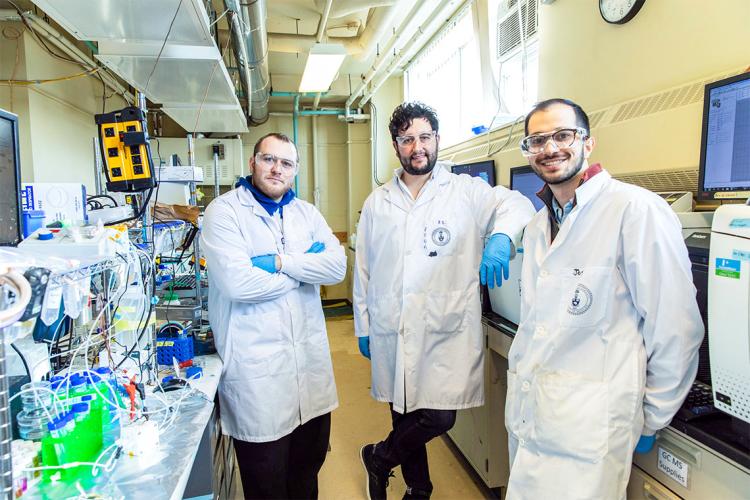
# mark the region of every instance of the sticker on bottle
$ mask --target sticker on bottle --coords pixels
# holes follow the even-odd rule
[[[720,258],[716,258],[716,266],[715,273],[717,276],[736,279],[740,279],[740,274],[741,264],[740,260]]]

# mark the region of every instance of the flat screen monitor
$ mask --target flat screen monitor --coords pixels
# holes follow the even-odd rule
[[[0,246],[16,246],[21,240],[21,213],[20,190],[20,169],[18,127],[18,119],[15,115],[0,109]]]
[[[750,197],[750,73],[745,73],[706,85],[704,95],[698,198],[702,200],[745,199]]]
[[[510,169],[510,189],[518,191],[530,200],[538,212],[545,205],[536,194],[544,185],[544,180],[540,179],[530,166],[515,167]]]
[[[462,165],[453,165],[451,171],[456,174],[468,174],[475,177],[479,177],[486,181],[489,185],[494,187],[496,185],[494,160],[471,163]]]

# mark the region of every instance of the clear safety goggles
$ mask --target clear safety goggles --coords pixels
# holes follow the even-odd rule
[[[560,129],[554,132],[547,134],[536,134],[527,136],[520,141],[520,146],[522,153],[526,156],[532,156],[541,153],[544,149],[549,141],[552,140],[558,149],[569,148],[575,143],[577,139],[584,140],[588,139],[588,133],[584,128],[570,128]]]
[[[285,158],[275,156],[271,154],[258,152],[255,156],[255,161],[259,164],[267,168],[271,168],[278,163],[284,170],[289,171],[293,171],[297,168],[298,164],[296,161]]]
[[[427,145],[431,143],[436,136],[436,132],[434,130],[428,133],[422,133],[415,137],[410,135],[402,136],[397,136],[395,139],[399,146],[407,148],[412,146],[416,144],[417,140],[423,145]]]

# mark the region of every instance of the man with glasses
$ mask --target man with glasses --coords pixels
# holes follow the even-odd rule
[[[205,212],[201,242],[208,263],[210,320],[217,348],[224,365],[219,391],[223,432],[233,437],[245,498],[318,498],[317,476],[326,456],[330,431],[330,413],[338,404],[319,286],[339,283],[345,276],[346,259],[343,249],[322,216],[314,206],[297,198],[291,187],[298,170],[298,152],[290,139],[283,134],[271,133],[256,142],[250,164],[252,175],[240,180],[234,189],[211,202]]]
[[[562,99],[552,99],[537,104],[527,116],[521,148],[535,172],[547,183],[538,194],[546,205],[527,226],[523,237],[522,304],[519,328],[510,349],[506,409],[511,469],[507,499],[572,498],[625,499],[633,452],[649,452],[656,432],[668,424],[688,393],[697,370],[699,348],[704,331],[695,296],[691,269],[678,218],[662,198],[644,189],[615,180],[598,164],[587,164],[595,145],[586,113],[575,103]]]
[[[533,205],[519,193],[500,187],[493,188],[480,178],[452,174],[437,159],[439,140],[437,116],[431,108],[419,103],[405,103],[395,108],[389,126],[395,151],[401,165],[391,181],[376,189],[365,201],[358,228],[354,282],[355,331],[362,354],[371,359],[372,397],[391,404],[393,430],[382,442],[364,445],[360,453],[366,472],[368,499],[384,499],[391,470],[400,465],[407,488],[405,498],[428,498],[432,491],[425,443],[453,427],[457,410],[484,405],[483,370],[484,339],[482,334],[479,283],[499,286],[508,276],[509,260],[523,228],[534,213]]]

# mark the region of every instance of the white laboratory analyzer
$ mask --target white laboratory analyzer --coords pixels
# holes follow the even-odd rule
[[[708,304],[710,360],[715,407],[745,422],[750,423],[750,212],[750,205],[724,205],[716,210],[713,221],[711,236],[708,291]]]

